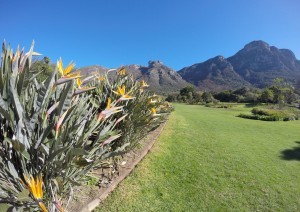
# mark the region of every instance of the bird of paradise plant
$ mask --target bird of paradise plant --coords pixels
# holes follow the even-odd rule
[[[150,104],[154,104],[157,103],[157,100],[153,100],[151,97],[149,101]]]
[[[77,78],[76,80],[77,88],[74,93],[74,95],[76,95],[92,90],[96,88],[97,87],[94,87],[82,86],[84,82],[80,79],[82,78]],[[89,78],[84,80],[84,81],[88,81],[93,78],[95,77],[93,76],[89,77],[87,77]]]
[[[63,63],[61,57],[59,61],[57,61],[57,66],[58,70],[61,75],[61,78],[56,81],[56,84],[61,84],[80,77],[80,73],[69,73],[74,69],[75,65],[74,63],[70,63],[66,68],[63,67]]]
[[[103,76],[99,76],[97,79],[100,81],[104,81],[105,78]]]
[[[156,109],[157,108],[151,108],[151,111],[152,115],[156,115],[157,114]]]
[[[125,85],[120,86],[122,87],[118,86],[118,91],[113,91],[113,93],[114,93],[121,96],[119,100],[127,100],[134,99],[134,97],[128,95],[132,92],[130,91],[126,93],[126,89]]]
[[[143,80],[142,79],[141,86],[143,88],[149,87],[149,85]]]
[[[75,66],[75,64],[74,63],[70,63],[64,70],[63,65],[63,63],[61,57],[60,59],[57,63],[58,69],[62,76],[63,77],[73,77],[74,75],[75,74],[70,74],[70,73],[73,69]]]
[[[43,199],[43,190],[42,185],[43,187],[43,182],[42,175],[40,175],[35,178],[31,175],[29,177],[25,176],[24,175],[25,182],[22,181],[25,186],[26,187],[37,202],[39,204],[40,208],[43,212],[47,212],[48,211],[46,207],[42,201]]]
[[[158,124],[153,122],[152,114],[150,110],[154,105],[148,103],[150,94],[148,92],[140,93],[141,84],[136,81],[130,79],[126,72],[119,75],[113,81],[104,74],[104,81],[100,83],[96,80],[88,81],[89,77],[81,78],[80,74],[73,74],[72,70],[75,65],[71,64],[64,68],[61,59],[57,62],[57,66],[48,78],[40,82],[30,79],[31,57],[35,54],[32,47],[28,53],[18,52],[14,55],[11,50],[4,45],[2,49],[0,75],[0,138],[4,138],[0,143],[0,147],[6,154],[0,154],[0,202],[6,204],[15,209],[38,209],[45,211],[52,209],[59,210],[60,206],[59,201],[64,207],[63,199],[70,196],[72,186],[85,183],[85,174],[102,164],[104,160],[122,154],[141,139],[151,129]],[[95,90],[85,93],[85,84],[98,86]],[[26,194],[26,201],[20,194],[22,190],[29,190]],[[20,180],[20,173],[28,173],[27,176],[22,176],[23,186]],[[40,175],[34,175],[41,172],[44,178]],[[159,102],[155,106],[159,109]],[[96,79],[94,75],[90,79]],[[32,198],[28,198],[28,192]]]
[[[97,120],[100,121],[104,120],[108,118],[112,115],[116,113],[120,112],[123,110],[119,110],[124,106],[115,107],[111,107],[111,98],[108,98],[107,103],[106,109],[100,112],[98,116]]]
[[[127,74],[126,69],[122,67],[122,69],[121,67],[118,71],[118,75],[126,75]]]

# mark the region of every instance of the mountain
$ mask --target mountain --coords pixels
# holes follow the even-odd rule
[[[203,90],[212,91],[219,91],[227,89],[236,89],[244,87],[254,87],[263,88],[272,85],[275,78],[279,77],[283,77],[293,84],[300,79],[300,62],[291,50],[285,49],[279,49],[263,41],[253,41],[244,46],[245,47],[231,57],[225,58],[222,56],[217,56],[206,61],[189,66],[182,69],[177,72],[165,65],[160,61],[149,61],[148,66],[135,65],[128,65],[124,66],[127,70],[129,74],[132,74],[136,80],[144,80],[149,84],[152,91],[164,94],[178,91],[182,88],[191,84],[196,86]],[[101,66],[89,66],[79,69],[83,75],[94,73],[99,73],[109,70]],[[112,77],[115,76],[115,72],[110,72]]]
[[[203,89],[211,90],[234,89],[249,86],[262,88],[271,85],[276,77],[281,77],[287,79],[290,83],[295,83],[296,79],[300,77],[300,61],[296,59],[295,55],[291,50],[285,49],[279,49],[276,47],[270,45],[263,41],[252,41],[234,55],[226,59],[222,56],[218,56],[207,61],[183,68],[178,73],[187,81]]]
[[[110,69],[97,65],[92,65],[94,66],[89,66],[77,69],[75,72],[79,71],[82,74],[80,75],[87,76],[91,74],[98,74],[103,73],[109,70]]]
[[[268,46],[270,45],[263,41],[253,41],[245,46],[242,50],[238,51],[234,56],[228,58],[228,60],[232,65],[237,73],[241,75],[245,80],[249,82],[256,87],[264,87],[272,84],[274,79],[278,77],[282,77],[286,79],[292,83],[295,83],[295,79],[299,77],[300,71],[300,61],[297,60],[294,54],[291,50],[285,49],[279,49],[273,46]]]
[[[165,65],[160,61],[149,61],[148,66],[132,65],[128,65],[124,66],[128,74],[132,74],[134,78],[139,81],[144,80],[150,85],[148,89],[158,93],[165,94],[178,91],[184,87],[191,85],[184,80],[183,80],[181,76],[174,70]],[[85,67],[78,69],[83,75],[87,75],[91,73],[102,73],[109,69],[99,66],[88,66],[90,67]],[[111,77],[115,76],[115,71],[111,73]]]
[[[228,89],[236,89],[245,86],[250,86],[250,84],[242,78],[239,74],[235,72],[233,67],[229,61],[222,56],[218,56],[208,60],[202,63],[195,64],[191,66],[181,69],[178,73],[187,81],[199,87],[203,90],[212,90],[216,91]]]
[[[137,80],[144,80],[150,85],[149,89],[159,93],[167,93],[174,92],[178,91],[184,87],[188,86],[190,84],[183,80],[182,78],[176,71],[166,66],[160,61],[149,61],[147,67],[143,66],[132,65],[130,66],[125,66],[126,70],[128,70],[128,73],[132,73]]]

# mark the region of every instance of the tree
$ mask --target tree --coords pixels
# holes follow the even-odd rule
[[[293,92],[294,89],[292,85],[289,83],[283,78],[276,78],[275,80],[274,78],[274,83],[272,87],[270,88],[273,90],[274,94],[274,100],[277,101],[279,109],[280,110],[284,107],[285,101],[288,98],[286,98],[289,92]]]
[[[245,87],[238,89],[233,92],[233,94],[241,96],[246,96],[247,94],[250,90],[249,88]]]
[[[187,86],[185,87],[180,90],[180,94],[181,96],[185,96],[188,97],[190,92],[193,93],[194,93],[194,87],[192,86]]]
[[[268,103],[273,102],[274,98],[274,94],[273,90],[272,90],[268,88],[264,90],[261,94],[260,98],[262,102]]]
[[[238,98],[239,97],[230,90],[225,90],[227,91],[223,91],[214,95],[214,99],[215,98],[220,101],[223,102],[237,102]]]
[[[194,96],[193,96],[195,103],[203,102],[202,101],[202,95],[198,92],[194,92]]]
[[[213,95],[209,92],[205,92],[202,94],[202,98],[204,102],[209,103],[214,101]]]
[[[50,62],[51,62],[49,58],[48,57],[44,57],[42,60],[38,60],[32,63],[31,70],[32,74],[39,74],[36,78],[39,82],[43,81],[45,79],[49,76],[50,76],[53,71],[53,67],[52,67]]]
[[[166,101],[170,102],[174,102],[177,101],[177,96],[179,95],[175,94],[169,94],[166,99]]]

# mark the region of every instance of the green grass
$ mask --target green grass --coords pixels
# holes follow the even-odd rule
[[[300,211],[300,145],[295,141],[300,141],[300,121],[282,122],[266,122],[244,119],[236,117],[239,113],[252,110],[241,105],[228,109],[209,108],[196,105],[175,104],[175,111],[170,117],[165,129],[151,151],[133,172],[104,202],[96,211]],[[287,160],[282,158],[285,149],[289,153],[287,157],[294,160]]]

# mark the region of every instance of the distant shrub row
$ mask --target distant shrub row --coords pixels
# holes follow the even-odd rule
[[[223,109],[231,108],[235,105],[231,104],[228,104],[218,103],[209,103],[205,104],[206,107],[217,108],[225,108]]]

